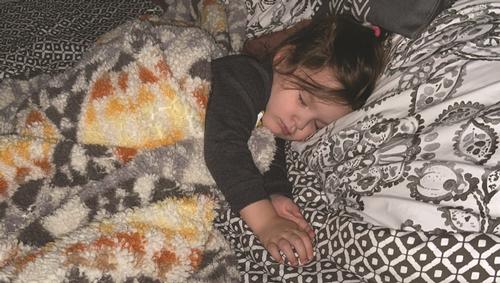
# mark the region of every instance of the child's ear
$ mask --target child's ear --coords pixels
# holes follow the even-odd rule
[[[292,45],[286,45],[282,47],[281,47],[275,54],[273,58],[273,65],[279,65],[285,62],[286,62],[286,58],[290,55],[294,48]]]

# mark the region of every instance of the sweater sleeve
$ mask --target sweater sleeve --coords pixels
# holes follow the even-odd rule
[[[273,163],[268,174],[262,175],[258,170],[248,148],[248,141],[256,122],[258,113],[265,108],[271,88],[272,74],[268,71],[256,60],[248,56],[234,55],[212,61],[212,90],[207,109],[205,121],[205,133],[204,148],[205,162],[217,185],[234,211],[238,212],[246,206],[254,202],[267,198],[271,192],[277,188],[280,181],[286,181],[286,177],[275,182],[274,178],[281,175],[283,167]],[[279,175],[274,175],[277,171]]]

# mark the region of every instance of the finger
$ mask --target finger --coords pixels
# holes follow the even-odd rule
[[[266,248],[273,258],[279,263],[283,263],[283,259],[279,251],[279,250],[278,246],[274,243],[269,243]]]
[[[299,206],[294,203],[291,203],[287,208],[287,212],[293,216],[294,217],[299,218],[303,218],[303,216],[300,210]]]
[[[305,220],[298,207],[294,205],[284,210],[286,211],[283,211],[281,216],[298,224],[298,222],[302,220],[305,221]]]
[[[315,236],[315,233],[312,227],[305,219],[301,218],[292,217],[294,218],[292,218],[282,217],[293,222],[303,231],[309,236],[311,241],[313,241]]]
[[[297,230],[292,234],[287,237],[287,239],[292,246],[293,250],[295,251],[294,256],[298,261],[300,265],[304,264],[308,262],[312,259],[313,252],[312,247],[312,243],[308,236],[305,232]]]
[[[298,206],[296,205],[295,205],[290,208],[290,212],[296,217],[303,217],[301,212]]]
[[[313,248],[311,239],[307,233],[301,232],[297,232],[297,236],[299,237],[300,241],[296,243],[297,242],[293,242],[295,248],[297,252],[298,253],[302,263],[305,263],[311,260],[313,256]]]
[[[306,232],[311,239],[311,241],[314,237],[314,231],[310,225],[305,219],[302,214],[301,215],[299,211],[299,215],[295,217],[292,221],[294,221],[300,228]]]
[[[278,245],[279,249],[283,252],[286,258],[290,264],[295,266],[298,264],[297,259],[295,255],[294,251],[291,244],[290,244],[289,240],[283,238],[278,241]]]
[[[308,234],[311,240],[314,240],[315,236],[315,232],[313,228],[309,225],[309,229],[306,231]]]
[[[301,223],[296,223],[299,227],[302,232],[306,233],[306,235],[311,239],[309,240],[313,241],[315,237],[315,232],[311,225],[310,225],[306,222],[299,222]]]
[[[287,208],[281,211],[280,212],[280,216],[287,219],[292,220],[296,218],[295,212],[293,211],[291,207],[287,207]]]
[[[306,231],[312,230],[311,226],[309,224],[304,218],[300,217],[301,218],[296,218],[295,222],[302,230],[308,232]]]
[[[304,244],[302,240],[299,236],[295,236],[293,240],[292,239],[292,244],[295,251],[295,252],[294,256],[298,257],[298,262],[300,266],[308,261],[307,255],[307,252]]]

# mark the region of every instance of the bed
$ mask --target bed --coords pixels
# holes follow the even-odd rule
[[[415,17],[406,16],[404,3],[392,7],[389,1],[186,1],[178,0],[150,1],[31,1],[1,0],[0,49],[0,281],[11,282],[494,282],[500,280],[499,138],[499,101],[495,95],[500,89],[500,1],[428,1],[411,9]],[[276,264],[240,218],[228,208],[203,164],[201,141],[204,109],[210,87],[209,60],[228,54],[242,52],[244,42],[284,31],[301,21],[328,13],[346,13],[396,33],[388,43],[392,57],[375,91],[365,107],[324,128],[306,142],[287,145],[288,175],[294,187],[294,198],[315,230],[315,260],[303,267]],[[265,171],[273,151],[272,137],[265,131],[255,131],[249,144],[259,168]]]

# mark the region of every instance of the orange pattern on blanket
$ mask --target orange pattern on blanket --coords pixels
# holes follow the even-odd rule
[[[31,111],[28,115],[26,119],[26,125],[30,126],[35,123],[40,122],[40,123],[44,121],[42,114],[38,111]]]
[[[201,264],[203,257],[202,252],[198,249],[191,249],[191,253],[189,257],[191,266],[196,269]]]
[[[52,165],[51,164],[48,160],[49,159],[42,159],[40,160],[33,160],[33,164],[40,168],[42,171],[46,173],[48,176],[52,169]]]
[[[225,8],[225,6],[215,0],[203,0],[202,10],[201,15],[201,25],[212,34],[216,34],[219,33],[224,32],[228,25]]]
[[[171,69],[170,68],[164,59],[165,58],[161,58],[156,65],[156,67],[163,78],[167,78],[171,77],[172,73]]]
[[[0,173],[0,196],[6,196],[8,187],[8,183],[7,182]]]
[[[139,66],[139,77],[142,83],[154,83],[158,81],[158,79],[152,71],[147,68],[143,66]]]
[[[16,171],[15,180],[18,183],[24,183],[26,178],[29,174],[31,172],[30,168],[24,167],[19,167],[15,169],[17,170]]]
[[[155,253],[154,258],[153,258],[157,268],[160,277],[163,277],[166,273],[170,271],[171,267],[177,262],[177,258],[175,253],[167,249],[164,249],[160,251]]]
[[[195,98],[197,102],[199,107],[203,109],[206,109],[208,103],[209,93],[209,89],[207,85],[202,85],[196,89],[193,93],[193,95]]]
[[[121,91],[124,92],[127,90],[128,86],[128,73],[124,72],[121,72],[118,79],[118,84],[120,88]]]
[[[15,188],[29,180],[42,178],[49,176],[52,172],[52,166],[48,161],[50,155],[52,154],[55,144],[40,140],[33,140],[28,137],[24,138],[20,137],[4,137],[0,142],[0,168],[2,168],[0,175],[0,201],[5,198],[8,198]]]
[[[135,149],[122,147],[119,147],[115,148],[115,153],[120,160],[121,161],[124,163],[127,163],[134,158],[137,153],[137,150]]]
[[[20,119],[19,131],[21,136],[33,137],[37,137],[42,139],[58,139],[59,137],[58,131],[51,121],[47,118],[43,112],[35,109],[33,110],[29,110],[28,112],[20,113]]]
[[[90,95],[91,100],[101,98],[111,95],[113,95],[113,87],[111,82],[110,77],[107,73],[105,75],[97,79],[94,85],[91,90]]]
[[[146,240],[143,234],[135,232],[118,232],[108,236],[102,236],[87,244],[79,242],[70,245],[63,249],[62,253],[66,256],[65,264],[74,264],[74,265],[90,267],[101,270],[106,271],[114,270],[116,267],[116,251],[125,250],[131,253],[136,261],[140,261],[145,254],[145,242]]]
[[[17,257],[13,260],[14,264],[13,264],[17,272],[18,271],[19,271],[26,267],[29,263],[31,263],[40,258],[44,255],[44,251],[42,250],[37,250],[39,251],[34,251],[23,256]]]
[[[9,197],[18,186],[30,180],[38,179],[50,176],[52,173],[52,166],[49,161],[59,136],[57,129],[42,111],[31,109],[19,113],[19,123],[18,127],[19,135],[6,136],[2,136],[0,142],[0,167],[2,171],[0,177],[0,200]]]
[[[184,80],[173,77],[170,67],[162,56],[152,54],[154,63],[148,64],[131,63],[118,72],[108,71],[103,73],[92,82],[90,88],[90,94],[83,103],[82,110],[82,117],[79,121],[78,137],[80,142],[86,143],[137,149],[151,148],[173,144],[190,136],[200,133],[204,122],[204,117],[210,89],[207,81],[196,79],[187,80],[190,85],[185,86],[180,83]]]

